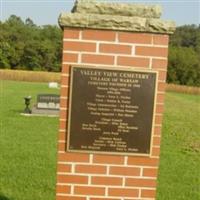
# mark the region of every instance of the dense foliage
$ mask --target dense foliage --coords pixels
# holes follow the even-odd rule
[[[187,25],[179,27],[178,27],[174,35],[172,35],[170,39],[169,58],[168,78],[168,82],[173,83],[175,83],[183,85],[187,85],[200,86],[200,24],[199,26],[191,25]]]
[[[62,44],[62,32],[59,27],[50,25],[42,26],[35,25],[32,20],[29,18],[22,22],[21,18],[14,15],[11,15],[9,19],[3,23],[0,20],[0,68],[16,69],[48,71],[60,71],[61,66]],[[200,86],[200,26],[190,25],[186,25],[177,28],[175,34],[171,36],[170,40],[169,57],[169,67],[167,80],[171,83],[186,85]]]
[[[62,36],[60,28],[56,26],[47,25],[42,27],[35,25],[31,19],[26,19],[24,23],[19,16],[12,15],[5,23],[0,22],[0,68],[17,69],[51,71],[60,71],[61,65],[61,52]]]

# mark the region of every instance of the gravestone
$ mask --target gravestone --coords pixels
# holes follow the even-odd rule
[[[53,94],[38,94],[37,97],[37,101],[32,110],[32,114],[43,115],[54,115],[58,116],[59,114],[60,103],[60,99],[59,95]]]
[[[159,166],[161,133],[164,104],[165,85],[167,70],[168,47],[169,35],[175,31],[175,26],[173,22],[160,19],[161,13],[161,6],[120,3],[110,3],[91,0],[77,0],[71,13],[62,13],[59,18],[59,24],[63,30],[63,53],[61,82],[60,119],[58,143],[57,178],[56,200],[70,200],[74,199],[87,200],[134,200],[154,200],[156,196],[157,175]]]
[[[53,94],[38,94],[37,97],[37,108],[40,109],[54,109],[58,110],[59,108],[59,102],[60,100],[59,95]]]

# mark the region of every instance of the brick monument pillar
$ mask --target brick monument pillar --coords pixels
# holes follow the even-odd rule
[[[163,113],[166,75],[167,71],[168,44],[169,36],[175,29],[174,22],[160,20],[161,10],[160,6],[152,6],[133,4],[105,3],[93,1],[79,1],[75,3],[72,13],[60,14],[59,23],[63,30],[63,54],[61,82],[60,122],[58,144],[57,181],[56,200],[152,200],[156,198],[156,184],[159,161],[162,121]]]

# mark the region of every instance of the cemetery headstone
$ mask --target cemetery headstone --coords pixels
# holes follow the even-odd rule
[[[49,82],[48,85],[49,88],[58,88],[59,86],[57,82]]]
[[[38,94],[37,96],[37,100],[36,104],[33,108],[32,110],[32,114],[49,115],[58,115],[59,113],[60,103],[60,99],[59,95],[53,94]]]

